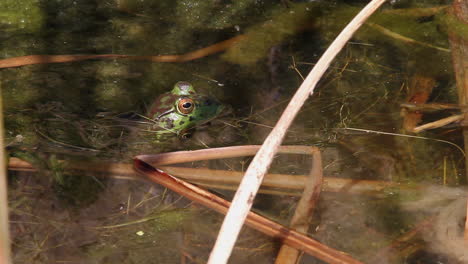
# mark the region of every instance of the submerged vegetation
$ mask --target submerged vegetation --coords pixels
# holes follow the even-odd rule
[[[67,63],[48,63],[0,69],[0,77],[4,107],[6,144],[9,155],[30,162],[40,172],[10,172],[10,204],[12,221],[14,260],[19,263],[50,263],[61,261],[96,263],[179,263],[183,257],[190,263],[204,263],[219,226],[220,217],[202,210],[173,194],[147,183],[106,177],[84,176],[82,171],[69,171],[67,162],[107,161],[128,163],[133,155],[175,150],[261,143],[276,121],[287,101],[330,42],[362,6],[361,1],[209,1],[193,0],[171,1],[142,1],[2,0],[0,4],[1,58],[31,55],[98,54],[149,55],[179,55],[198,50],[237,36],[242,37],[223,52],[184,62],[159,63],[132,59],[90,60]],[[402,128],[408,113],[400,104],[411,103],[414,96],[424,93],[427,102],[457,103],[457,96],[447,33],[448,27],[464,33],[464,26],[456,27],[447,10],[449,1],[427,0],[423,1],[392,1],[369,20],[339,55],[289,131],[285,144],[317,145],[323,150],[325,176],[396,182],[409,188],[391,188],[376,196],[342,193],[322,193],[318,217],[314,217],[309,234],[326,244],[348,253],[365,262],[374,259],[375,253],[434,213],[407,209],[406,204],[428,198],[411,188],[426,184],[456,186],[465,184],[463,154],[451,145],[431,138],[463,144],[459,126],[453,125],[420,133],[427,139],[404,137],[410,133]],[[233,111],[197,129],[191,139],[171,139],[161,143],[138,126],[157,96],[170,90],[177,81],[189,81],[200,94],[209,95],[230,106]],[[232,259],[233,263],[272,263],[276,244],[248,229]],[[433,249],[427,237],[421,236],[411,241],[417,246],[386,255],[389,263],[398,263],[402,259],[409,259],[412,264],[432,258],[450,264],[451,254]],[[277,221],[286,224],[292,213],[297,198],[278,199],[268,195],[259,197],[257,207]],[[305,174],[308,163],[299,157],[278,158],[271,171],[276,173]],[[248,159],[201,163],[214,169],[244,170]],[[423,115],[422,122],[428,122],[461,111],[450,109]],[[416,84],[423,79],[434,85],[421,92]],[[360,132],[349,128],[388,132],[399,136]],[[318,263],[306,256],[303,263]]]

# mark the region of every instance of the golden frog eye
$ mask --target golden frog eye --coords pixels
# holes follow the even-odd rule
[[[184,115],[191,114],[189,113],[193,112],[195,106],[193,100],[189,98],[182,98],[178,101],[177,106],[177,111]]]

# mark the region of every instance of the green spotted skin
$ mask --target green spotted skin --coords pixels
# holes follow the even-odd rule
[[[171,92],[163,94],[157,98],[148,111],[148,117],[154,121],[151,130],[156,132],[158,136],[165,134],[175,134],[178,136],[182,136],[191,129],[207,122],[218,116],[224,110],[224,106],[215,99],[208,96],[197,94],[193,86],[187,82],[177,82]]]

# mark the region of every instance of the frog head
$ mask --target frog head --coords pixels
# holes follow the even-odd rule
[[[219,115],[224,110],[224,106],[215,99],[209,96],[197,94],[193,86],[187,82],[177,82],[171,91],[160,96],[153,103],[148,112],[148,117],[153,120],[152,130],[157,131],[158,134],[162,134],[171,133],[182,137],[188,131],[193,128],[208,122]]]

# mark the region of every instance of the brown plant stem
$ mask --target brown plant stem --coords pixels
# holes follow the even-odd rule
[[[217,43],[201,49],[180,55],[170,55],[148,56],[141,56],[117,54],[97,54],[75,55],[29,55],[25,56],[8,58],[0,60],[0,68],[9,68],[38,64],[61,63],[74,62],[93,59],[124,59],[155,62],[185,62],[201,58],[224,50],[228,48],[245,37],[246,36],[240,35],[230,39]]]
[[[145,156],[151,159],[151,164],[172,175],[200,184],[210,186],[214,185],[218,188],[233,190],[240,182],[243,176],[243,172],[236,171],[216,170],[204,168],[191,168],[179,167],[159,166],[156,161],[160,160],[162,164],[168,164],[187,162],[187,158],[191,157],[190,161],[201,160],[210,156],[198,156],[208,150],[197,150],[195,151],[190,151],[191,155],[186,155],[186,152],[176,152],[156,154],[154,159],[149,156]],[[409,187],[394,182],[384,181],[349,179],[334,177],[327,177],[323,179],[322,190],[329,192],[341,192],[361,194],[379,194],[383,192],[388,188],[395,188],[404,189]],[[135,178],[135,173],[131,164],[125,163],[95,162],[75,162],[67,161],[65,168],[67,170],[78,170],[83,173],[95,176],[109,175],[130,180]],[[308,177],[309,176],[303,175],[273,174],[267,174],[262,184],[264,187],[279,188],[293,190],[303,190]],[[17,171],[28,171],[32,172],[37,171],[31,164],[18,158],[13,157],[9,159],[8,170]],[[208,152],[213,153],[219,152],[218,157],[223,157],[232,156],[237,157],[240,152],[233,154],[225,154],[224,151],[229,151],[229,149],[221,150],[218,148]],[[176,153],[180,153],[182,157],[178,158]],[[252,156],[255,152],[250,152]]]
[[[452,58],[455,74],[457,86],[459,105],[466,105],[468,102],[468,41],[467,37],[460,28],[467,27],[468,25],[468,2],[463,0],[454,0],[452,4],[451,14],[455,17],[457,21],[460,25],[454,25],[449,28],[449,37],[452,53]],[[462,123],[465,152],[468,150],[468,112],[464,112],[464,119]],[[468,155],[465,158],[465,167],[468,168]],[[468,169],[465,169],[467,180],[468,178]]]
[[[322,163],[320,151],[318,151],[313,154],[313,164],[310,175],[307,179],[305,187],[301,198],[299,201],[294,214],[291,220],[289,227],[294,230],[303,233],[307,233],[310,225],[310,221],[319,199],[323,178]],[[282,245],[276,259],[275,264],[294,264],[299,262],[301,252],[295,248],[286,245]]]
[[[417,133],[421,132],[425,130],[433,129],[442,127],[452,123],[460,121],[464,119],[464,114],[461,114],[457,115],[453,115],[436,121],[427,123],[426,124],[415,127],[412,132]]]
[[[253,228],[263,233],[277,238],[286,244],[299,249],[328,263],[362,263],[341,252],[331,248],[295,231],[286,228],[257,214],[250,212],[245,223]],[[134,158],[134,164],[136,171],[143,175],[151,181],[162,185],[186,197],[191,200],[210,208],[218,212],[225,214],[230,206],[229,202],[221,198],[195,186],[171,176],[153,167],[145,160],[145,156],[138,156]]]

